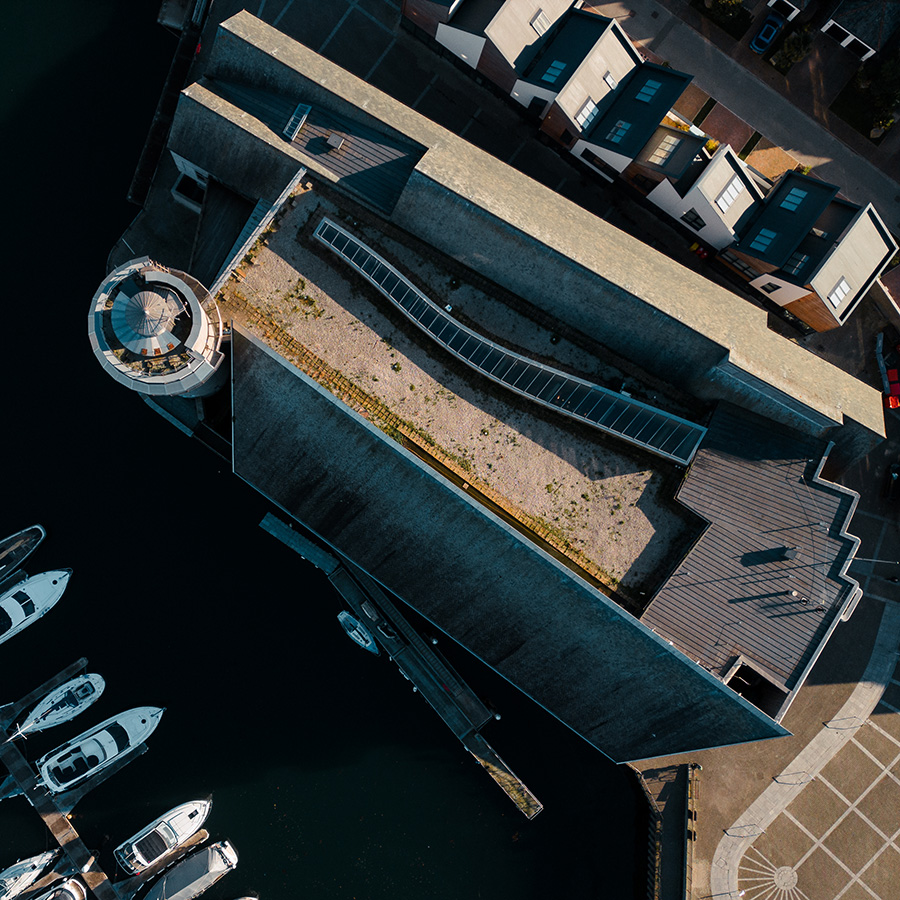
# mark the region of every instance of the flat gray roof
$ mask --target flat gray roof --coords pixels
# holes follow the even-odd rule
[[[858,584],[845,574],[859,541],[845,531],[859,496],[851,490],[818,479],[827,445],[793,432],[725,403],[715,412],[704,440],[676,498],[711,524],[655,596],[641,619],[710,671],[723,677],[737,656],[742,654],[788,692],[798,688],[847,605],[858,593]]]
[[[784,735],[786,731],[544,552],[537,548],[256,339],[237,330],[232,341],[233,465],[235,473],[372,575],[380,583],[611,758],[620,762]]]

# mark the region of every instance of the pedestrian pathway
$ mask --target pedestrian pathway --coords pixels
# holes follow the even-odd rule
[[[774,777],[773,783],[752,803],[732,826],[726,829],[713,857],[710,875],[710,894],[717,897],[736,898],[740,896],[739,878],[746,880],[748,867],[766,886],[770,882],[784,890],[795,888],[797,881],[797,868],[822,842],[808,832],[812,849],[805,848],[802,860],[791,865],[773,866],[756,847],[749,853],[753,844],[820,774],[825,766],[851,741],[868,721],[894,676],[900,654],[900,605],[888,601],[885,607],[877,638],[864,675],[845,704],[780,774]],[[819,838],[836,830],[834,825],[819,830]],[[803,830],[798,820],[789,816],[789,820]],[[880,766],[878,779],[885,773]],[[834,787],[826,782],[827,786],[836,793]],[[859,794],[864,795],[871,787]]]

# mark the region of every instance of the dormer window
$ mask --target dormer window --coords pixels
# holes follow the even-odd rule
[[[843,276],[837,284],[827,296],[829,303],[836,309],[840,306],[843,301],[850,291],[849,284]]]
[[[735,176],[728,185],[717,198],[716,203],[723,213],[727,212],[739,195],[744,189],[744,185],[739,176]]]
[[[666,134],[649,158],[649,163],[660,166],[664,166],[672,154],[681,142],[681,139],[670,134]]]
[[[759,232],[749,245],[751,249],[761,253],[767,251],[773,240],[777,237],[777,233],[765,228],[761,228]]]
[[[589,98],[581,108],[574,118],[583,131],[587,129],[598,113],[598,109],[593,100]]]
[[[631,123],[619,120],[607,135],[607,140],[612,143],[620,143],[624,138],[631,126]]]
[[[555,83],[559,76],[566,67],[566,65],[563,61],[554,60],[550,65],[547,70],[541,78],[542,81],[550,84]]]
[[[539,36],[545,34],[551,26],[551,22],[541,8],[540,8],[530,21],[531,26]]]
[[[781,202],[780,207],[790,211],[796,211],[799,206],[807,195],[807,191],[802,190],[798,188],[791,188],[787,195]]]
[[[662,83],[652,79],[648,79],[636,96],[636,100],[648,103],[656,94]]]

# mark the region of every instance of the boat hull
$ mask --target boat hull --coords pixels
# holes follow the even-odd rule
[[[8,537],[0,541],[0,585],[20,567],[46,536],[44,528],[39,525],[34,525]]]
[[[114,854],[117,861],[124,870],[133,874],[140,873],[176,850],[194,835],[204,824],[212,805],[211,799],[187,802],[168,811],[116,848]],[[157,848],[163,845],[162,851],[154,854],[147,852],[147,848]]]
[[[44,572],[18,582],[8,587],[0,596],[0,644],[17,634],[46,614],[58,601],[67,587],[72,572],[71,568]]]
[[[142,900],[193,900],[223,877],[237,866],[237,853],[228,841],[222,841],[194,853],[162,875],[153,885]]]
[[[47,695],[31,712],[17,729],[13,737],[39,732],[71,720],[99,699],[105,687],[105,680],[98,674],[92,673],[79,676],[66,682]]]
[[[41,877],[50,864],[57,858],[59,850],[52,850],[20,861],[0,872],[0,900],[11,900],[26,890]]]
[[[348,637],[361,647],[376,655],[380,655],[380,651],[374,638],[365,626],[355,617],[346,611],[342,611],[337,617],[340,623]]]
[[[71,789],[109,766],[117,759],[144,741],[155,729],[165,709],[154,707],[141,707],[128,710],[97,725],[43,757],[36,763],[40,780],[51,793],[58,793]]]
[[[84,884],[79,877],[75,876],[66,879],[62,882],[55,885],[46,892],[40,895],[36,900],[86,900],[87,892]]]

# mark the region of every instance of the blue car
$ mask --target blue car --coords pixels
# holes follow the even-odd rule
[[[786,20],[780,15],[776,13],[769,13],[766,17],[760,29],[750,44],[750,49],[759,54],[763,54],[769,49],[775,38],[785,24]]]

